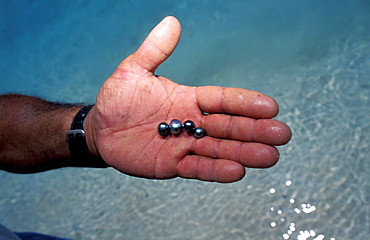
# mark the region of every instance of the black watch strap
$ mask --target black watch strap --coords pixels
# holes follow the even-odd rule
[[[74,118],[72,122],[70,130],[67,132],[66,137],[68,141],[71,154],[73,159],[78,159],[80,163],[84,166],[95,167],[107,167],[106,163],[100,159],[91,155],[86,142],[85,135],[84,126],[84,122],[88,113],[94,105],[88,105],[81,108]]]
[[[88,113],[94,105],[87,105],[89,106],[84,106],[76,115],[73,120],[70,130],[68,131],[66,135],[69,145],[70,150],[73,157],[79,157],[88,156],[90,153],[87,146],[85,138],[85,132],[83,128],[83,124],[86,117]]]

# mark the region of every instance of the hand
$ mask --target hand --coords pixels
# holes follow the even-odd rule
[[[291,134],[289,127],[282,123],[272,119],[278,112],[278,106],[273,99],[260,93],[243,89],[215,87],[190,87],[177,84],[166,78],[154,74],[155,69],[170,56],[179,41],[181,30],[180,24],[175,17],[167,17],[154,28],[136,52],[125,59],[103,85],[98,94],[95,107],[88,114],[86,125],[89,147],[92,153],[101,157],[109,165],[124,173],[135,176],[149,178],[164,179],[179,177],[221,182],[232,182],[242,179],[245,173],[244,167],[264,168],[273,166],[279,158],[278,150],[273,146],[285,144],[290,140]],[[169,123],[173,118],[181,121],[192,120],[196,127],[203,127],[209,136],[199,139],[185,132],[178,135],[160,136],[157,131],[158,124],[162,122]]]

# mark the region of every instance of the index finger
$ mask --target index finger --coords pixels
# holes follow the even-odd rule
[[[231,88],[212,86],[206,86],[204,87],[198,87],[196,91],[196,95],[198,106],[203,112],[210,113],[221,113],[245,116],[256,118],[274,118],[278,113],[278,104],[274,99],[256,91],[249,90],[238,88]]]

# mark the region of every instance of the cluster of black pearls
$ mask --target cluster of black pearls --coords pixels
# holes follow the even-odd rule
[[[169,125],[167,123],[163,122],[158,125],[158,133],[162,136],[164,137],[170,134],[177,135],[181,133],[182,129],[185,129],[186,132],[193,134],[195,138],[201,138],[207,135],[203,128],[195,128],[195,123],[190,120],[185,121],[183,125],[179,120],[175,119],[171,120],[171,121]]]

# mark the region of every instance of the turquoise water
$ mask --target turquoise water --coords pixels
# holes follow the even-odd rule
[[[39,96],[51,100],[74,102],[92,102],[100,86],[122,59],[134,51],[152,28],[165,16],[174,15],[181,21],[183,29],[182,39],[172,57],[158,69],[157,73],[185,85],[217,85],[247,88],[260,91],[274,97],[281,104],[278,119],[289,124],[294,134],[291,142],[280,149],[282,157],[278,165],[266,170],[248,169],[246,177],[242,181],[228,185],[179,179],[156,181],[129,177],[110,169],[64,169],[30,175],[17,175],[0,171],[0,222],[15,231],[33,231],[76,239],[315,239],[366,239],[370,232],[370,62],[370,2],[365,0],[344,1],[295,0],[267,1],[184,1],[9,1],[1,0],[0,5],[1,46],[0,51],[0,93],[14,92]]]

